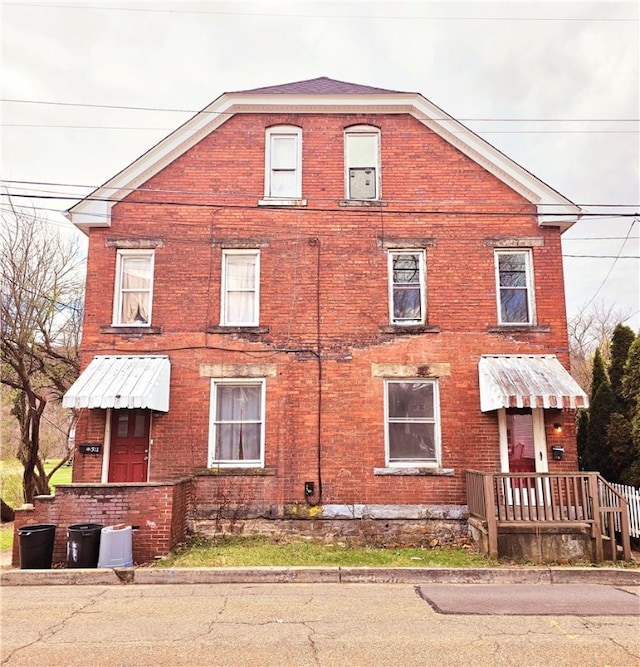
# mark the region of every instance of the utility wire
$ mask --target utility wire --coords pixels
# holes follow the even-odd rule
[[[125,105],[113,105],[89,103],[61,102],[55,101],[9,98],[0,98],[0,102],[10,103],[31,104],[72,107],[143,111],[200,114],[221,115],[232,116],[237,112],[224,112],[210,111],[206,109],[186,109],[159,107],[144,107]],[[454,120],[460,122],[474,121],[481,122],[636,122],[640,122],[640,118],[516,118],[510,117],[502,118],[475,117],[457,118],[446,116],[429,118],[429,120],[442,121],[449,121]]]
[[[54,190],[45,190],[41,188],[31,188],[26,186],[38,186],[66,188],[76,188],[94,191],[104,186],[91,185],[72,183],[59,183],[44,181],[34,181],[3,179],[0,183],[13,185],[22,191],[42,192],[48,194],[59,195],[63,198],[83,198],[83,195],[72,193],[60,193]],[[259,199],[263,197],[263,193],[249,192],[219,193],[208,190],[193,190],[141,187],[121,187],[117,190],[129,193],[140,192],[147,194],[151,193],[197,195],[226,197],[246,197]],[[506,202],[492,202],[487,200],[459,201],[455,200],[445,201],[410,199],[412,200],[393,200],[385,199],[384,202],[401,203],[423,203],[433,205],[494,205],[503,206]],[[591,207],[606,208],[627,208],[640,207],[640,203],[624,204],[606,204],[584,203],[576,206],[583,208]],[[314,197],[313,200],[324,201],[335,201],[336,197]],[[513,202],[514,206],[522,206],[522,201]],[[555,205],[542,202],[536,205]],[[34,194],[32,198],[40,198],[39,195]]]
[[[638,222],[638,218],[634,218],[631,223],[624,241],[622,243],[618,255],[614,257],[614,260],[609,270],[591,298],[583,307],[578,315],[578,317],[582,315],[588,307],[595,299],[603,287],[610,276],[617,262],[621,257],[622,251],[626,243],[629,238],[634,225]]]
[[[0,124],[0,127],[23,128],[82,130],[82,129],[93,130],[134,131],[150,131],[165,132],[174,130],[176,128],[140,127],[117,126],[62,125],[31,124]],[[473,130],[477,135],[493,135],[516,134],[520,135],[531,134],[542,134],[546,135],[557,134],[639,134],[640,130]],[[453,131],[452,134],[463,134],[463,131]]]
[[[120,11],[146,13],[171,14],[230,16],[269,18],[322,18],[341,19],[404,20],[451,21],[496,21],[521,22],[635,22],[637,18],[587,17],[583,17],[499,16],[429,16],[413,14],[401,15],[396,15],[385,14],[381,15],[367,14],[287,13],[265,12],[249,12],[214,10],[174,9],[164,9],[141,7],[110,7],[91,4],[84,5],[22,3],[4,2],[4,6],[49,8],[58,9],[85,9],[107,11]]]

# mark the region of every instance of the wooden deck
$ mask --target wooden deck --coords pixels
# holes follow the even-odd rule
[[[498,537],[500,533],[512,531],[517,528],[541,531],[545,529],[571,533],[579,526],[589,526],[594,546],[594,561],[617,560],[619,546],[624,560],[631,560],[628,506],[624,497],[595,472],[557,473],[494,473],[469,470],[467,474],[467,493],[469,516],[480,521],[485,525],[488,539],[488,552],[491,557],[498,557]]]

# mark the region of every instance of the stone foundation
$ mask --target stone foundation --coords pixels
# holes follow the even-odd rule
[[[436,539],[438,544],[450,544],[467,535],[466,506],[383,506],[339,505],[316,506],[300,505],[287,505],[282,507],[271,506],[263,508],[261,512],[249,511],[245,508],[217,507],[197,507],[196,518],[191,522],[190,532],[207,537],[226,535],[257,535],[280,539],[303,539],[326,543],[342,542],[355,545],[402,546],[428,546]]]

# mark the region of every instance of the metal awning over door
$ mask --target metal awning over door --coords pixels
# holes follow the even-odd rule
[[[481,411],[485,412],[502,408],[588,408],[588,397],[577,383],[560,363],[555,355],[482,355],[479,364],[480,396]]]
[[[149,409],[168,413],[169,405],[170,362],[168,356],[139,355],[141,356],[96,356],[63,397],[63,407],[76,409],[81,408]]]

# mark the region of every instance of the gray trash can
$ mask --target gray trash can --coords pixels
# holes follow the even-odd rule
[[[98,563],[99,568],[131,567],[133,565],[132,552],[132,527],[124,524],[116,524],[118,525],[104,527],[101,532],[101,539]]]
[[[67,530],[67,568],[96,568],[98,563],[102,524],[78,524],[69,526]]]
[[[36,525],[26,525],[18,529],[19,546],[20,566],[21,569],[50,569],[52,565],[52,561],[56,526],[52,524],[38,524]]]

